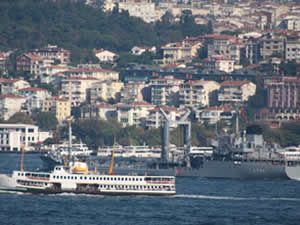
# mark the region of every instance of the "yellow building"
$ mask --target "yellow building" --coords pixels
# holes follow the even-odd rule
[[[67,118],[71,116],[71,102],[66,99],[58,98],[60,99],[56,99],[55,102],[54,109],[56,117],[59,123],[60,123],[66,119]]]
[[[42,106],[42,111],[47,112],[53,112],[55,115],[59,123],[61,123],[67,118],[71,115],[71,103],[67,99],[54,97],[52,98],[48,98],[43,101]]]

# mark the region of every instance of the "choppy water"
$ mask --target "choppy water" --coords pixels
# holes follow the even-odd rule
[[[127,225],[146,224],[161,225],[185,224],[222,225],[300,225],[300,182],[276,180],[253,181],[221,180],[194,178],[177,178],[177,195],[170,197],[124,196],[120,197],[65,194],[53,195],[37,195],[14,193],[0,193],[0,225],[52,225],[56,224],[71,225],[92,225],[109,224],[118,225],[123,224]],[[11,154],[0,154],[0,173],[6,172],[18,168],[20,155]],[[28,155],[26,159],[26,168],[32,169],[42,165],[37,155]]]

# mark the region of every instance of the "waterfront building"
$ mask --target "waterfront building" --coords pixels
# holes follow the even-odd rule
[[[37,126],[33,125],[25,124],[0,124],[0,151],[21,151],[22,146],[23,147],[25,151],[31,150],[35,150],[34,149],[33,145],[38,144],[49,138],[53,136],[48,132],[44,132],[40,130]]]

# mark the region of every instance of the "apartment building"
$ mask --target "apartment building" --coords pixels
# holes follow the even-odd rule
[[[224,105],[220,106],[214,106],[208,107],[197,112],[196,117],[197,118],[199,122],[204,123],[211,124],[215,124],[220,121],[223,121],[229,124],[231,123],[233,118],[236,113],[233,108],[229,105]]]
[[[272,33],[267,33],[260,38],[260,54],[263,60],[274,57],[279,58],[284,58],[284,54],[285,48],[286,37],[283,35]]]
[[[123,82],[117,81],[107,80],[109,81],[103,81],[97,82],[92,84],[90,94],[90,102],[93,103],[97,101],[119,100],[120,100],[121,94],[121,89],[122,91],[124,85]]]
[[[273,117],[279,120],[300,120],[300,79],[296,77],[275,77],[268,81],[266,85],[268,92],[268,106],[269,110]]]
[[[293,60],[300,61],[300,37],[299,39],[289,40],[286,41],[285,54],[285,59],[288,60]]]
[[[218,96],[218,100],[221,104],[230,103],[242,103],[248,101],[249,97],[255,95],[256,91],[256,86],[253,82],[248,81],[229,80],[231,81],[225,81],[220,84],[220,87]]]
[[[21,79],[12,79],[0,78],[0,93],[1,95],[17,93],[19,89],[26,88],[30,87],[30,84],[28,82]]]
[[[150,81],[151,93],[151,100],[152,104],[159,105],[178,106],[179,104],[179,95],[180,87],[183,83],[183,80],[177,79],[171,76],[165,76],[167,77],[151,79]]]
[[[178,108],[166,106],[161,106],[163,107],[156,107],[153,109],[149,110],[149,114],[146,120],[146,122],[145,126],[148,128],[159,128],[163,126],[165,121],[165,117],[162,114],[160,110],[160,108],[163,109],[166,114],[167,115],[170,122],[169,124],[170,128],[175,128],[179,125],[177,123],[180,118],[186,113],[186,110],[182,108]]]
[[[155,2],[154,2],[151,0],[119,0],[118,3],[118,7],[120,11],[128,11],[129,15],[132,16],[141,18],[141,19],[147,23],[155,22],[157,20],[155,6]]]
[[[148,117],[149,113],[149,110],[153,109],[155,106],[149,103],[143,102],[134,102],[130,104],[128,104],[120,103],[116,105],[117,109],[117,121],[121,123],[123,127],[128,126],[144,126]]]
[[[4,95],[0,95],[0,118],[4,120],[7,120],[17,112],[19,112],[26,101],[26,98],[22,96],[14,94],[6,94]]]
[[[138,102],[146,101],[147,99],[151,99],[151,87],[143,81],[131,81],[129,82],[124,84],[124,86],[121,93],[121,102],[129,103],[137,101]]]
[[[81,107],[81,118],[84,119],[98,119],[105,120],[116,119],[117,117],[117,108],[115,105],[111,105],[106,103],[101,102],[103,103],[100,103],[88,105]]]
[[[75,69],[70,69],[66,71],[62,72],[68,77],[80,77],[95,78],[99,80],[119,80],[119,73],[116,71],[104,69],[96,68],[73,68]]]
[[[93,77],[70,77],[63,80],[62,79],[61,86],[61,97],[71,102],[71,107],[75,107],[80,105],[82,103],[89,100],[90,93],[90,89],[92,86],[92,84],[98,82],[99,80]]]
[[[180,90],[180,99],[181,105],[195,109],[195,110],[203,107],[211,105],[211,103],[216,103],[217,101],[217,92],[220,87],[220,84],[214,81],[194,80],[190,80],[181,85]]]
[[[193,58],[197,56],[198,52],[197,53],[198,49],[203,45],[199,42],[193,43],[184,40],[181,42],[173,43],[169,43],[161,47],[163,51],[163,63],[166,64],[173,64],[179,62],[189,61]]]
[[[217,55],[222,56],[228,59],[234,60],[235,64],[240,64],[242,57],[242,51],[244,47],[244,46],[240,40],[235,37],[227,35],[211,34],[213,35],[208,35],[204,38],[206,39],[207,51],[208,58],[211,58]]]
[[[48,45],[42,48],[32,50],[28,53],[32,54],[37,55],[45,59],[51,60],[57,63],[65,64],[69,64],[70,62],[70,58],[71,54],[70,51],[59,47],[55,45]]]

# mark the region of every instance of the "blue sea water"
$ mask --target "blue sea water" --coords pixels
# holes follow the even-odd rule
[[[38,195],[14,193],[0,193],[0,225],[100,225],[136,225],[140,224],[151,225],[186,225],[190,224],[203,225],[300,225],[300,182],[277,180],[247,181],[219,179],[177,178],[177,195],[170,197],[124,196],[100,196],[67,194],[51,195]],[[20,155],[14,154],[0,154],[0,173],[8,173],[19,168]],[[38,155],[26,155],[26,169],[34,169],[42,165]]]

